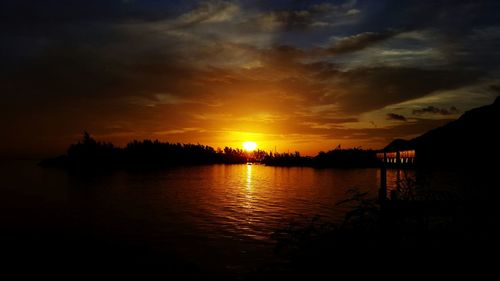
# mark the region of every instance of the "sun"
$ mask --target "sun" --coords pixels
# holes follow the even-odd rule
[[[243,148],[247,151],[253,151],[257,148],[257,144],[255,142],[251,141],[247,141],[243,143]]]

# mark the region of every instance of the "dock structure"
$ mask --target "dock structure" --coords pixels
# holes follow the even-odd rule
[[[385,151],[377,153],[377,158],[381,161],[380,176],[379,201],[383,202],[387,200],[387,167],[410,167],[416,165],[416,150],[403,150],[401,151],[393,151],[387,152]]]
[[[387,183],[387,168],[403,169],[415,167],[417,162],[415,150],[404,150],[400,151],[393,151],[376,153],[381,162],[380,171],[380,186],[378,196],[378,200],[381,208],[381,212],[385,219],[393,219],[398,217],[413,216],[417,217],[428,216],[454,216],[464,203],[455,194],[448,192],[436,191],[421,193],[414,192],[412,197],[401,197],[398,190],[388,190]]]
[[[392,166],[410,166],[416,164],[416,151],[414,150],[403,150],[403,151],[381,152],[377,153],[377,157],[383,164],[383,166],[387,165]]]

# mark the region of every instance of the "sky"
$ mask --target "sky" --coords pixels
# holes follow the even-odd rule
[[[491,103],[500,92],[500,1],[416,0],[271,1],[109,0],[2,0],[0,6],[0,155],[47,155],[61,153],[86,130],[96,138],[122,146],[132,139],[158,139],[163,141],[206,144],[215,147],[241,147],[244,141],[255,141],[262,150],[297,151],[310,155],[338,147],[382,148],[395,138],[411,138],[459,117],[466,110]]]

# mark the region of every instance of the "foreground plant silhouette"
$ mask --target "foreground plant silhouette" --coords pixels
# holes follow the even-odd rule
[[[273,233],[272,237],[276,243],[275,252],[287,262],[282,270],[292,277],[308,278],[312,275],[330,274],[367,265],[387,266],[387,258],[393,266],[411,267],[412,263],[417,263],[422,255],[428,261],[438,257],[445,257],[450,260],[467,258],[463,253],[487,246],[495,248],[499,243],[493,236],[485,237],[486,234],[496,233],[495,227],[486,225],[484,219],[479,219],[473,214],[467,215],[463,213],[433,213],[427,212],[405,213],[403,204],[398,204],[386,211],[377,198],[370,198],[369,194],[354,188],[347,191],[347,199],[338,202],[336,206],[347,206],[349,210],[345,214],[344,219],[339,222],[329,222],[316,217],[300,221],[293,221]],[[406,194],[417,194],[415,186],[404,186],[413,190],[401,190]],[[405,202],[412,202],[411,198],[403,197]]]

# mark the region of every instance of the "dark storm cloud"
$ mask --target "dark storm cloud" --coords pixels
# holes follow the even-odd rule
[[[456,107],[452,106],[448,109],[435,107],[433,106],[429,106],[420,109],[416,109],[411,112],[415,115],[431,114],[446,115],[456,114],[460,112],[459,111]]]
[[[386,115],[386,119],[389,120],[402,121],[406,122],[407,120],[405,116],[393,113],[389,113]]]

